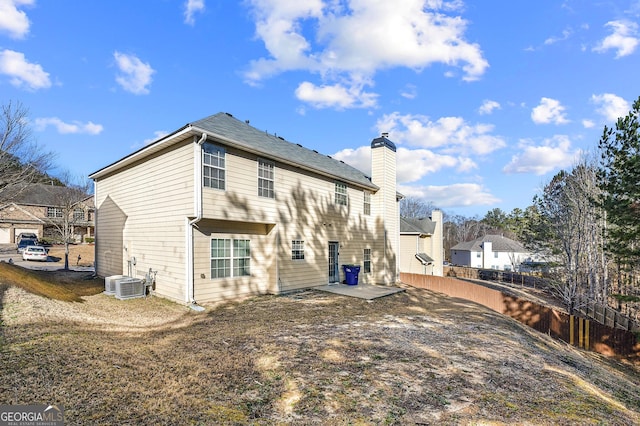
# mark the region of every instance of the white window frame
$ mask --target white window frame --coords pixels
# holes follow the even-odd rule
[[[305,258],[305,247],[304,240],[292,240],[292,252],[291,259],[294,260],[304,260]]]
[[[232,246],[232,255],[233,263],[232,276],[236,277],[247,276],[251,276],[251,256],[250,239],[234,239]],[[244,247],[240,247],[239,243],[243,243]]]
[[[204,142],[202,152],[203,159],[202,163],[203,171],[203,186],[208,188],[224,190],[226,189],[226,150],[222,147],[209,143]]]
[[[268,198],[275,199],[275,163],[272,161],[262,159],[258,159],[258,196]]]
[[[251,276],[251,254],[250,239],[215,238],[211,238],[210,243],[210,273],[211,279],[218,279],[238,277]],[[216,241],[216,252],[214,257],[213,249],[213,242]],[[247,244],[243,248],[240,243]],[[222,246],[219,245],[222,241]]]
[[[227,278],[231,276],[231,239],[225,238],[212,238],[210,242],[210,273],[211,279]],[[216,246],[216,256],[214,256],[212,245],[214,241],[217,241]],[[223,271],[222,275],[217,272],[214,275],[214,260],[216,263],[215,271]],[[221,248],[218,242],[223,242],[223,246]],[[220,250],[222,250],[222,255],[220,255]]]
[[[371,215],[371,193],[367,191],[364,191],[364,196],[363,211],[364,215],[368,215],[367,216]]]
[[[371,249],[366,247],[363,251],[363,273],[371,273],[371,268],[372,264],[371,259]]]
[[[84,209],[80,208],[76,208],[73,212],[73,219],[75,220],[84,221],[85,219],[85,213]]]
[[[58,218],[58,219],[63,217],[63,212],[61,208],[57,207],[47,207],[47,211],[46,211],[48,219],[49,218]]]
[[[348,204],[348,193],[347,186],[345,183],[336,181],[335,184],[335,204],[338,205],[342,205],[347,206]]]

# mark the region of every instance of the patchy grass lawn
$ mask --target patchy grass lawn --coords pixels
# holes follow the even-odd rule
[[[68,424],[403,424],[495,424],[577,425],[594,424],[629,425],[640,424],[640,376],[636,366],[572,348],[480,306],[416,288],[372,302],[313,291],[278,297],[268,296],[220,305],[199,313],[157,297],[122,301],[100,294],[87,296],[82,289],[77,293],[84,303],[57,300],[35,295],[3,281],[0,274],[1,327],[0,344],[0,402],[8,404],[63,404]],[[86,274],[77,274],[80,289]]]

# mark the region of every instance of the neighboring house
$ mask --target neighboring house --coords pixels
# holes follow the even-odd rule
[[[12,202],[0,206],[0,244],[6,244],[17,243],[20,233],[34,233],[41,239],[60,240],[61,236],[54,226],[59,223],[66,208],[61,205],[61,201],[65,196],[66,187],[37,183],[29,186],[19,193]],[[79,243],[94,236],[94,210],[93,197],[89,196],[73,207],[70,220],[70,229],[73,242]]]
[[[451,257],[453,265],[509,271],[518,269],[520,264],[531,257],[531,254],[518,242],[500,235],[487,235],[471,241],[460,243],[451,248]]]
[[[95,182],[96,228],[96,271],[99,276],[126,275],[142,278],[149,269],[157,271],[155,289],[157,295],[188,303],[215,301],[247,295],[284,292],[344,281],[342,264],[360,264],[359,282],[389,284],[398,280],[399,208],[396,187],[396,146],[383,135],[371,142],[372,178],[347,164],[256,128],[225,113],[219,113],[187,125],[90,175]]]
[[[418,219],[401,217],[400,222],[400,272],[420,274],[443,276],[444,249],[443,242],[443,217],[442,212],[438,210],[434,210],[429,218],[422,218]]]

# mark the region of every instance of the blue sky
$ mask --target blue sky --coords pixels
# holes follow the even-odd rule
[[[84,176],[191,122],[223,110],[264,130],[347,162],[368,173],[370,168],[369,143],[383,131],[398,146],[398,185],[404,195],[422,198],[452,213],[481,216],[495,207],[508,211],[530,205],[534,195],[559,169],[571,167],[582,153],[595,150],[604,125],[614,125],[617,117],[626,115],[640,91],[640,0],[566,1],[322,0],[198,0],[74,1],[0,0],[0,102],[19,101],[29,108],[34,137],[43,148],[56,154],[57,169]]]

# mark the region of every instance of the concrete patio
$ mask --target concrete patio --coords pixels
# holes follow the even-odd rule
[[[366,284],[349,285],[336,283],[336,284],[318,286],[313,289],[341,295],[359,298],[369,300],[371,300],[383,297],[400,292],[405,291],[405,289],[397,287]]]

